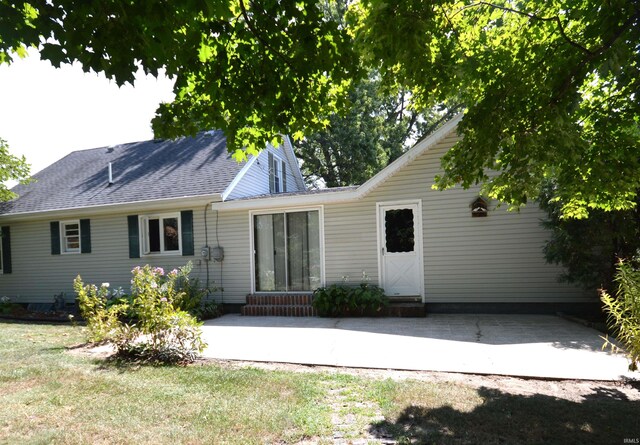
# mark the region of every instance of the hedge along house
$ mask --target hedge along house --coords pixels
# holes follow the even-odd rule
[[[122,287],[126,292],[130,285],[131,269],[137,265],[150,264],[171,270],[192,261],[193,275],[204,285],[216,286],[213,280],[214,268],[222,271],[222,262],[211,260],[211,253],[223,257],[223,251],[211,248],[216,241],[215,215],[211,210],[211,202],[262,194],[304,191],[304,183],[288,137],[282,147],[269,146],[257,157],[238,164],[227,152],[226,140],[221,132],[207,132],[173,141],[155,140],[73,152],[35,175],[32,183],[15,187],[18,198],[0,205],[0,225],[2,232],[1,254],[0,295],[22,303],[52,303],[55,295],[64,292],[67,302],[74,302],[73,280],[79,273],[85,282],[99,283],[108,282],[112,288]]]
[[[547,235],[539,222],[545,215],[534,205],[512,213],[479,196],[478,189],[437,191],[431,187],[440,168],[440,156],[457,142],[456,117],[368,181],[357,187],[306,190],[288,138],[280,149],[269,147],[257,157],[239,165],[227,155],[223,136],[218,132],[172,141],[156,141],[75,152],[36,175],[36,183],[14,189],[21,196],[3,207],[0,218],[3,234],[3,259],[8,259],[9,271],[0,276],[0,293],[22,301],[51,301],[53,295],[62,291],[72,296],[72,279],[80,273],[85,281],[128,287],[131,268],[144,263],[171,269],[193,260],[195,276],[217,288],[216,299],[248,314],[304,315],[312,313],[306,305],[314,288],[333,283],[359,283],[365,275],[371,283],[379,284],[393,300],[423,302],[429,310],[553,312],[597,305],[596,296],[557,281],[560,269],[544,262],[542,251]]]

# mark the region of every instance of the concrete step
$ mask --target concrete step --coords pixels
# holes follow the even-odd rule
[[[241,308],[241,314],[245,316],[277,316],[300,317],[312,317],[317,316],[316,310],[310,305],[295,305],[273,304],[275,305],[267,304],[262,305],[248,304]]]
[[[407,303],[391,302],[389,306],[386,309],[386,316],[391,317],[412,317],[410,318],[426,317],[426,309],[424,303]]]
[[[297,305],[311,305],[312,301],[312,294],[292,294],[270,295],[253,295],[249,294],[246,298],[247,305],[284,305],[288,306]]]

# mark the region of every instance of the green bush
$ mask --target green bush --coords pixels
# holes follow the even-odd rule
[[[327,317],[354,316],[372,316],[379,315],[382,309],[388,305],[388,299],[380,287],[364,282],[357,287],[335,284],[329,286],[316,289],[313,295],[313,305],[320,316]]]
[[[615,281],[618,287],[615,298],[603,290],[601,294],[601,299],[604,305],[605,312],[607,312],[609,325],[622,348],[627,355],[630,361],[629,369],[633,371],[637,370],[640,359],[640,268],[634,267],[631,263],[620,261],[617,270]],[[604,347],[609,346],[615,351],[619,347],[607,339]]]
[[[5,296],[1,297],[0,298],[0,314],[9,314],[12,308],[12,303],[10,298]]]
[[[81,315],[86,321],[89,333],[88,340],[92,342],[99,342],[108,341],[117,335],[121,321],[120,318],[128,309],[128,305],[109,305],[110,292],[107,283],[103,283],[100,287],[92,284],[84,285],[79,275],[74,281],[74,289],[77,295],[77,300]]]
[[[122,357],[169,363],[193,361],[206,345],[201,339],[201,323],[181,307],[200,308],[201,298],[197,300],[198,306],[192,302],[180,283],[188,280],[189,266],[165,274],[162,268],[147,265],[132,269],[132,283],[130,295],[109,293],[107,282],[100,286],[83,284],[79,275],[74,282],[74,288],[77,294],[81,315],[86,319],[89,330],[89,341],[110,341],[116,346],[117,354]]]

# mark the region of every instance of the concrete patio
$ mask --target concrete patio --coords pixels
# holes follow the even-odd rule
[[[541,315],[502,315],[434,314],[424,318],[352,318],[342,319],[275,317],[245,317],[237,315],[228,315],[206,322],[203,328],[203,336],[209,345],[203,355],[208,358],[386,369],[436,371],[546,378],[598,380],[617,380],[623,377],[640,379],[640,373],[627,371],[628,364],[624,356],[601,350],[603,342],[600,332],[557,316]]]

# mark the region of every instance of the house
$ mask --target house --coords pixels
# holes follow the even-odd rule
[[[8,296],[17,302],[52,302],[54,294],[65,292],[69,300],[73,301],[72,281],[79,273],[87,283],[109,282],[112,287],[129,288],[132,267],[149,263],[171,270],[192,261],[195,275],[205,284],[207,277],[213,283],[211,262],[202,259],[201,248],[216,243],[215,216],[210,207],[212,202],[278,192],[304,190],[304,183],[289,140],[280,149],[269,146],[260,155],[242,163],[236,162],[228,153],[222,132],[208,132],[172,141],[155,140],[73,152],[35,175],[32,184],[15,186],[18,198],[0,205],[0,225],[2,232],[2,273],[0,277],[0,296]]]
[[[539,223],[545,215],[534,205],[513,213],[479,196],[478,189],[432,190],[435,175],[440,171],[440,156],[456,143],[458,116],[365,183],[356,187],[306,190],[289,139],[280,148],[269,147],[258,156],[238,165],[227,153],[223,135],[217,131],[175,141],[152,141],[74,152],[36,175],[37,182],[15,188],[20,198],[5,204],[0,213],[4,273],[0,278],[0,293],[25,302],[50,302],[54,294],[64,292],[72,298],[72,279],[80,273],[85,281],[128,287],[132,267],[147,263],[169,269],[191,262],[201,282],[218,288],[214,297],[232,309],[246,304],[249,295],[307,295],[319,286],[343,281],[356,284],[364,278],[380,285],[391,298],[416,300],[425,303],[430,311],[450,310],[548,312],[593,307],[597,296],[557,280],[560,268],[546,263],[541,250],[548,235]]]

